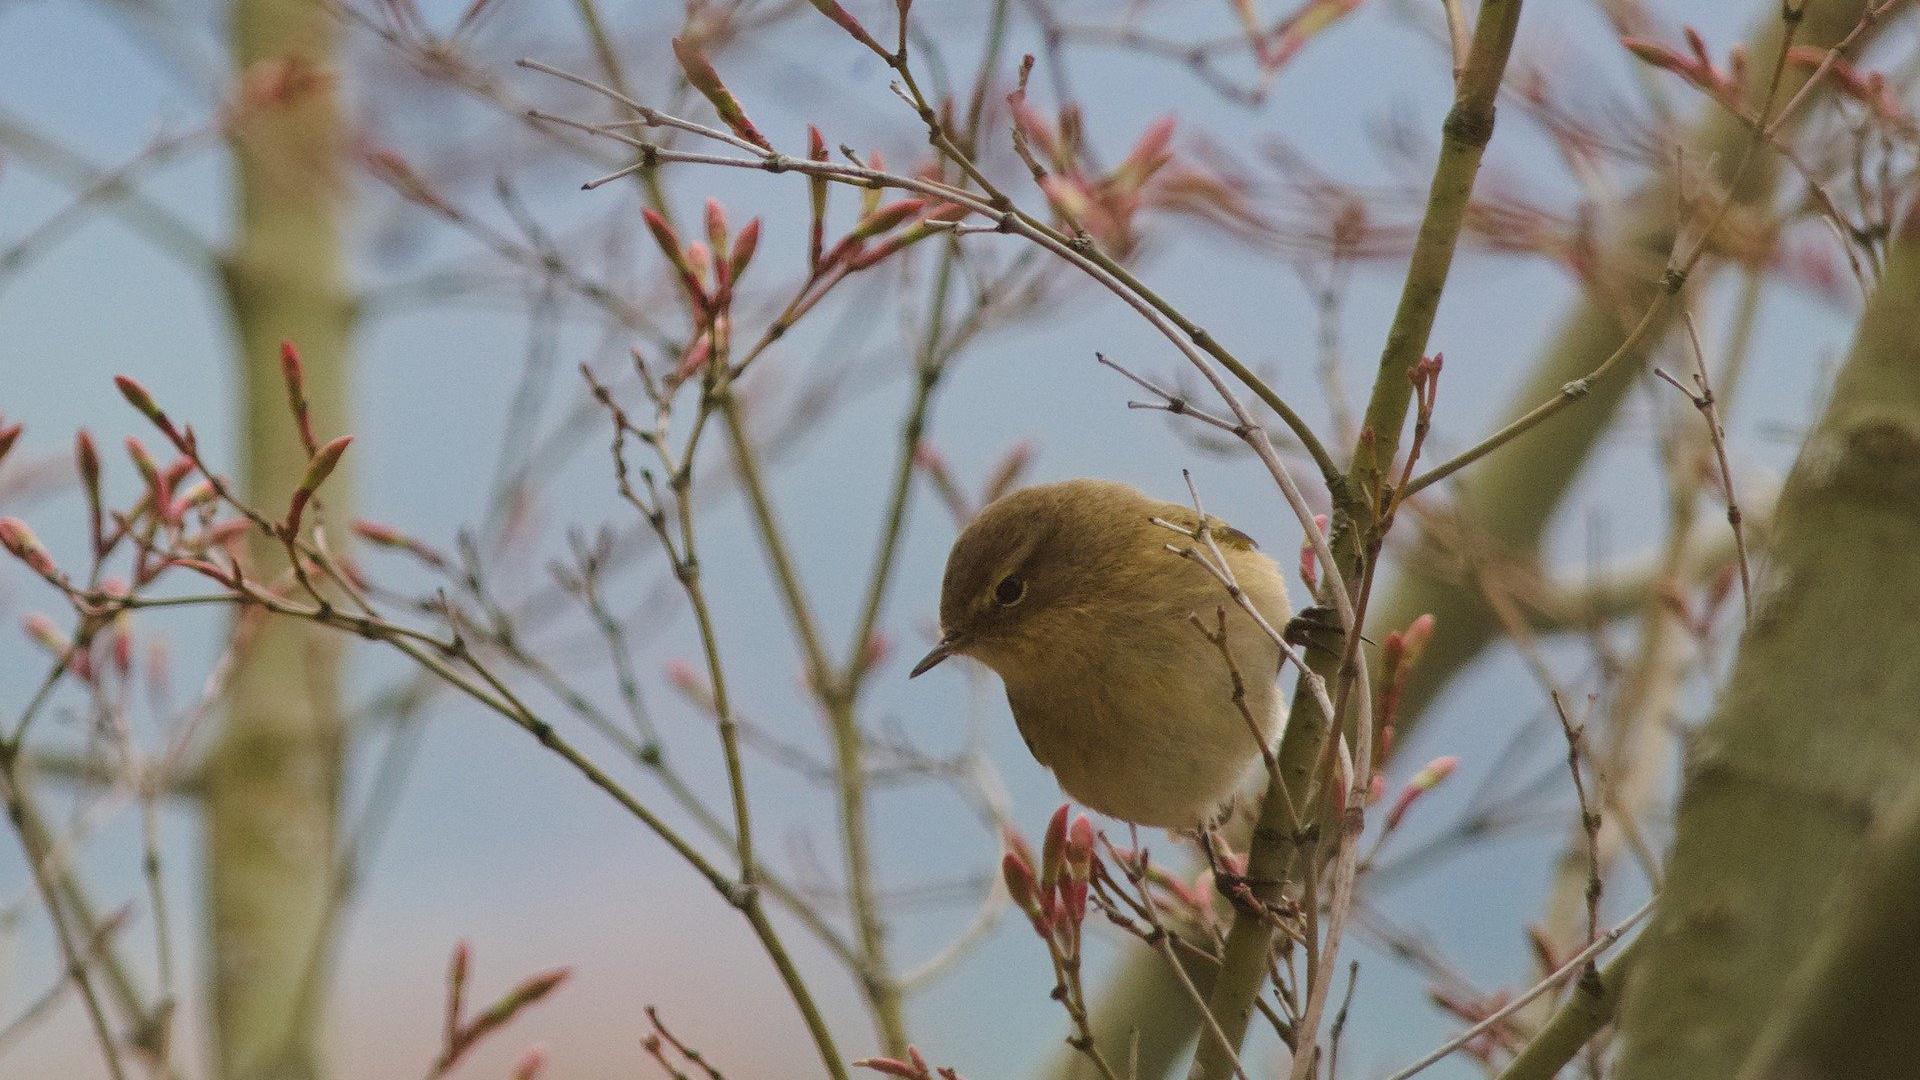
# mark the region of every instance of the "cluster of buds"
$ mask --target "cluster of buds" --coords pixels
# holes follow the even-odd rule
[[[662,215],[649,207],[643,213],[647,228],[671,266],[692,308],[698,331],[669,378],[676,385],[706,368],[717,346],[724,347],[729,329],[729,314],[736,284],[757,251],[761,226],[758,218],[752,219],[736,233],[731,233],[725,211],[716,200],[708,199],[704,215],[706,241],[684,242]]]
[[[1645,63],[1677,74],[1737,114],[1744,114],[1743,97],[1748,75],[1748,57],[1743,46],[1734,46],[1724,70],[1713,62],[1698,31],[1689,25],[1683,31],[1687,47],[1684,51],[1643,38],[1628,36],[1621,39],[1621,44]]]
[[[218,481],[200,465],[197,441],[191,427],[176,426],[143,385],[127,375],[116,376],[114,381],[125,399],[160,431],[181,455],[166,471],[157,470],[136,439],[128,439],[128,452],[148,484],[150,504],[163,524],[177,524],[181,512],[190,507],[203,507],[210,516],[222,493]],[[304,516],[323,483],[333,474],[354,438],[343,435],[320,445],[314,435],[304,387],[304,372],[299,353],[290,342],[281,344],[282,373],[296,427],[308,459],[306,470],[289,500],[285,514],[272,530],[289,544],[300,532]],[[171,498],[171,487],[197,468],[206,475],[204,486],[194,485],[177,502]],[[81,450],[82,470],[86,473],[86,453]]]
[[[1375,713],[1379,734],[1376,756],[1383,761],[1391,751],[1393,736],[1401,699],[1414,667],[1431,640],[1435,629],[1435,618],[1430,612],[1417,617],[1405,629],[1390,632],[1381,643],[1382,666],[1379,695]]]
[[[1812,71],[1827,64],[1826,77],[1838,92],[1862,105],[1877,119],[1911,138],[1920,137],[1920,127],[1889,85],[1884,73],[1879,71],[1864,72],[1828,50],[1819,47],[1802,45],[1791,48],[1787,57],[1789,63]]]
[[[817,173],[808,178],[812,221],[809,266],[815,282],[865,269],[965,217],[966,208],[939,200],[904,198],[883,205],[878,187],[864,191],[860,220],[829,252],[824,242],[828,179]],[[743,228],[730,261],[722,237],[714,235],[717,203],[708,202],[710,258],[717,279],[710,286],[699,280],[701,259],[690,249],[681,247],[658,215],[649,213],[648,223],[694,302],[700,323],[709,323],[724,311],[731,278],[739,278],[758,233],[758,219]],[[771,152],[774,147],[758,129],[697,42],[687,37],[673,40],[674,53],[689,84],[703,95],[735,138],[759,150]],[[833,0],[814,0],[814,6],[862,43],[883,56],[889,56],[854,17]],[[829,159],[826,143],[818,129],[810,126],[808,158],[818,163]],[[884,170],[884,162],[876,152],[866,163],[876,171]],[[682,369],[705,362],[692,357]]]
[[[1174,159],[1170,149],[1175,127],[1172,117],[1163,117],[1150,125],[1121,162],[1101,175],[1089,173],[1083,123],[1076,105],[1063,106],[1052,121],[1028,104],[1023,91],[1009,95],[1016,145],[1038,174],[1037,182],[1057,216],[1072,228],[1085,232],[1114,256],[1124,258],[1138,246],[1136,222],[1140,209],[1155,198],[1150,182]]]
[[[1011,900],[1025,913],[1040,936],[1063,962],[1077,962],[1094,866],[1094,833],[1090,820],[1082,813],[1069,822],[1070,805],[1063,804],[1052,816],[1044,839],[1040,864],[1036,872],[1030,848],[1018,834],[1008,829],[1002,865],[1003,877]]]
[[[888,1057],[876,1057],[857,1060],[851,1063],[857,1067],[872,1069],[884,1075],[909,1080],[962,1080],[952,1067],[930,1067],[916,1047],[910,1045],[906,1048],[907,1060]]]
[[[965,218],[971,212],[959,204],[913,197],[883,202],[883,191],[877,187],[865,188],[860,195],[859,217],[851,230],[830,249],[825,244],[828,199],[831,183],[824,174],[814,173],[808,178],[810,223],[808,265],[812,283],[833,281],[837,276],[864,270]],[[809,125],[808,159],[822,164],[830,160],[827,143],[817,126]],[[886,171],[886,160],[877,149],[868,155],[864,165],[876,172]],[[930,160],[914,172],[920,179],[940,180],[937,164]],[[842,153],[853,158],[852,150],[842,146]]]
[[[126,438],[126,456],[141,480],[141,493],[128,509],[109,511],[104,502],[102,457],[93,437],[83,429],[74,438],[74,463],[88,511],[90,549],[97,569],[125,542],[133,548],[131,583],[117,588],[120,596],[143,590],[171,567],[189,568],[230,586],[239,587],[239,546],[247,531],[256,527],[281,539],[294,554],[302,522],[322,486],[335,471],[352,439],[344,436],[320,445],[315,438],[304,392],[304,378],[298,352],[286,345],[282,354],[282,367],[300,440],[308,455],[307,467],[280,520],[275,522],[232,500],[222,479],[208,471],[201,459],[192,427],[174,423],[143,384],[127,375],[116,376],[115,384],[126,401],[158,430],[176,454],[164,463],[139,437]],[[73,594],[67,578],[24,522],[0,518],[0,546],[58,588]],[[242,515],[218,521],[222,503],[231,503]],[[0,428],[0,444],[9,430]]]

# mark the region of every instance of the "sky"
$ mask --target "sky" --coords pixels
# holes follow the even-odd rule
[[[658,1003],[674,1028],[736,1076],[803,1076],[804,1033],[744,926],[663,846],[500,718],[443,698],[431,721],[345,929],[329,1045],[343,1077],[418,1076],[433,1053],[445,961],[457,938],[474,942],[482,989],[560,964],[577,972],[561,998],[526,1017],[465,1075],[500,1075],[520,1046],[545,1042],[556,1078],[644,1075],[641,1004]],[[195,425],[216,461],[232,448],[233,347],[212,282],[103,213],[0,282],[0,412],[29,426],[19,457],[59,458],[82,425],[111,447],[141,426],[112,389],[113,374],[134,374]],[[929,436],[961,478],[977,479],[1017,442],[1035,446],[1034,480],[1106,475],[1173,499],[1191,467],[1213,511],[1285,554],[1300,533],[1255,462],[1200,453],[1161,417],[1124,408],[1133,389],[1092,362],[1096,350],[1170,378],[1180,358],[1114,299],[1075,282],[1034,319],[971,346],[936,408]],[[508,427],[509,405],[530,357],[556,371],[538,428],[565,427],[574,367],[615,347],[580,319],[533,323],[522,304],[409,306],[371,321],[358,333],[353,462],[362,513],[440,545],[485,514],[496,460],[528,433]],[[1245,155],[1279,137],[1338,179],[1364,185],[1424,173],[1447,100],[1447,60],[1424,31],[1426,10],[1371,0],[1294,59],[1257,109],[1225,103],[1177,65],[1109,50],[1072,48],[1068,58],[1095,144],[1112,160],[1157,116],[1175,115],[1186,148],[1205,135]],[[135,5],[14,0],[0,5],[0,110],[100,162],[128,160],[153,138],[205,122],[222,6]],[[908,383],[897,310],[900,280],[870,286],[843,321],[795,332],[771,360],[777,387],[835,370],[836,407],[775,454],[775,498],[823,620],[841,645],[858,605]],[[908,685],[904,671],[930,627],[952,525],[922,484],[884,628],[899,646],[872,688],[868,716],[930,750],[954,752],[978,729],[1017,823],[1036,836],[1061,796],[1023,750],[992,682],[949,669]],[[586,252],[623,213],[631,236],[631,188],[578,191],[592,169],[503,128],[489,111],[424,95],[365,34],[351,34],[346,97],[367,136],[435,161],[509,165],[532,212]],[[1323,423],[1313,300],[1286,262],[1200,230],[1161,226],[1150,234],[1142,275]],[[1437,443],[1461,447],[1490,427],[1573,290],[1566,273],[1544,261],[1462,252],[1431,340],[1448,355]],[[1438,941],[1478,986],[1520,986],[1532,963],[1521,927],[1540,911],[1554,854],[1574,820],[1570,800],[1562,822],[1470,852],[1368,897],[1385,915]],[[724,55],[727,76],[763,130],[790,149],[814,120],[834,139],[909,161],[922,139],[874,61],[813,19]],[[916,1042],[974,1079],[1029,1074],[1064,1033],[1040,946],[1017,919],[1007,920],[910,1004]],[[722,495],[704,510],[702,558],[743,711],[769,728],[817,749],[820,731],[798,687],[798,661],[741,505]],[[1780,475],[1846,335],[1853,302],[1769,289],[1747,391],[1728,425],[1735,469],[1757,489]],[[1440,753],[1464,762],[1395,844],[1441,829],[1492,771],[1509,736],[1532,724],[1535,763],[1556,753],[1540,693],[1513,656],[1496,655],[1459,680],[1394,766],[1395,780]],[[1619,555],[1659,537],[1655,419],[1673,403],[1648,380],[1554,528],[1553,557],[1577,565],[1594,534]],[[992,867],[997,844],[951,791],[923,786],[875,796],[877,860],[890,886],[973,884]],[[1361,989],[1347,1042],[1352,1077],[1381,1076],[1445,1038],[1459,1023],[1426,1003],[1422,978],[1360,939]],[[595,428],[579,432],[588,449],[550,472],[532,509],[521,580],[563,549],[566,528],[626,523]],[[776,860],[831,879],[838,866],[825,793],[762,758],[748,765],[755,807]],[[798,178],[674,168],[667,182],[685,219],[710,195],[768,224],[762,271],[802,251],[804,189]],[[412,221],[387,193],[363,183],[353,272],[374,294],[472,246]],[[1603,18],[1580,0],[1534,0],[1523,15],[1520,53],[1600,86],[1630,85]],[[584,66],[571,15],[545,0],[500,0],[478,44],[514,93],[545,101],[554,87],[510,64],[519,54]],[[636,658],[678,762],[717,792],[710,732],[663,687],[663,664],[697,656],[686,618],[668,606],[644,611]],[[139,188],[219,244],[228,233],[227,169],[219,153],[196,153],[143,177]],[[1356,274],[1338,324],[1345,381],[1364,388],[1398,288],[1399,260],[1380,260]],[[39,655],[11,626],[54,598],[14,567],[0,567],[0,715],[13,715],[40,676]],[[1550,144],[1505,112],[1485,173],[1567,208],[1575,191]],[[0,1059],[0,1076],[101,1076],[80,1012],[71,1005]],[[0,144],[0,248],[59,213],[70,196]],[[0,1017],[9,1016],[52,978],[45,924],[30,916],[0,942]],[[136,815],[108,814],[81,865],[115,903],[139,896]],[[893,936],[903,966],[936,954],[972,917],[972,895],[948,887],[941,902],[908,907]],[[661,72],[676,6],[648,1],[606,5],[638,72]],[[166,635],[182,685],[193,686],[214,656],[212,615],[144,617],[142,631]],[[983,5],[923,3],[914,17],[965,66],[977,55]],[[197,832],[189,814],[166,817],[167,884],[196,928]],[[544,643],[574,679],[611,704],[611,676],[580,621]],[[844,977],[803,946],[844,1044],[862,1053],[872,1039]],[[1668,27],[1693,24],[1722,52],[1742,31],[1740,6],[1692,0],[1662,6]],[[57,553],[78,540],[77,499],[58,493],[0,509],[28,517]],[[1145,5],[1153,24],[1199,37],[1231,30],[1228,5]],[[364,701],[404,669],[364,650],[352,664],[351,696]],[[1387,130],[1420,134],[1418,169],[1402,172],[1381,150]],[[10,846],[0,857],[0,905],[27,897],[25,869]],[[618,580],[629,608],[658,583],[657,560]],[[1630,911],[1644,885],[1627,876],[1606,900],[1614,916]],[[353,791],[363,795],[382,740],[356,755]],[[1080,22],[1114,17],[1113,5],[1076,3],[1064,9]],[[874,25],[890,26],[892,3],[850,4]],[[404,564],[373,559],[376,573],[418,587]],[[1578,677],[1580,650],[1556,646],[1549,658]],[[157,42],[182,43],[178,65],[156,63]],[[1095,946],[1093,985],[1121,942]],[[1457,1061],[1432,1070],[1436,1080],[1477,1074]],[[428,7],[443,27],[460,4]]]

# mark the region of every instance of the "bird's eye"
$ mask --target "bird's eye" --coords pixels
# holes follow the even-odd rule
[[[1018,576],[1008,576],[1000,581],[994,592],[995,602],[1000,606],[1009,607],[1019,603],[1026,593],[1026,582]]]

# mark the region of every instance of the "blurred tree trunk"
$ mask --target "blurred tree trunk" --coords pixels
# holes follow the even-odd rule
[[[1627,394],[1646,354],[1663,338],[1664,325],[1649,335],[1641,357],[1593,386],[1586,399],[1524,436],[1522,447],[1507,447],[1464,471],[1446,484],[1475,540],[1462,548],[1499,552],[1502,563],[1532,563],[1555,511]],[[1620,345],[1633,323],[1651,304],[1674,239],[1674,192],[1664,177],[1624,201],[1614,225],[1598,238],[1593,286],[1566,316],[1493,431],[1597,368]],[[1501,627],[1476,586],[1479,566],[1460,568],[1458,552],[1410,559],[1374,605],[1369,624],[1381,633],[1405,626],[1423,612],[1436,615],[1438,631],[1417,665],[1402,700],[1398,748],[1437,694],[1499,635]],[[1137,1033],[1140,1078],[1162,1077],[1173,1070],[1197,1034],[1197,1019],[1180,987],[1153,950],[1136,949],[1122,957],[1092,1011],[1097,1036],[1108,1055],[1124,1060]],[[1749,131],[1718,106],[1707,106],[1692,138],[1691,160],[1706,162],[1725,182]],[[1821,0],[1808,4],[1796,42],[1829,47],[1855,28],[1868,0]],[[1778,3],[1765,3],[1748,53],[1769,67],[1780,46],[1782,29]],[[1735,195],[1746,205],[1761,205],[1773,189],[1774,172],[1769,160],[1757,160]],[[1063,1050],[1050,1071],[1058,1080],[1082,1080],[1093,1075],[1083,1055]],[[1802,84],[1806,71],[1790,67],[1783,77],[1782,100]]]
[[[326,930],[343,754],[338,638],[291,620],[265,620],[245,643],[230,690],[228,710],[205,768],[211,993],[219,1074],[229,1080],[320,1076],[320,1022]],[[238,340],[240,490],[270,517],[282,513],[308,462],[288,406],[279,355],[282,340],[296,343],[303,357],[315,427],[323,439],[346,426],[350,313],[342,266],[343,161],[340,107],[331,85],[300,87],[305,78],[325,73],[334,61],[338,24],[320,0],[235,0],[230,18],[233,62],[255,94],[287,93],[286,103],[252,110],[233,135],[238,200],[235,241],[222,269]],[[256,575],[278,575],[287,564],[276,540],[254,533],[247,553]],[[343,518],[343,476],[328,486],[329,516]]]
[[[1913,916],[1920,908],[1920,784],[1914,784],[1886,824],[1873,835],[1862,873],[1820,935],[1807,966],[1787,985],[1787,1006],[1763,1035],[1739,1080],[1877,1080],[1909,1074],[1920,1057],[1920,934],[1914,933]]]
[[[1789,979],[1845,899],[1835,892],[1859,857],[1863,837],[1919,769],[1920,631],[1911,614],[1920,599],[1920,450],[1920,213],[1908,213],[1823,416],[1807,440],[1782,492],[1754,616],[1714,715],[1690,745],[1670,867],[1653,924],[1625,994],[1620,1080],[1659,1080],[1735,1076],[1782,1001]],[[1863,1043],[1911,1037],[1907,1031],[1854,1028],[1830,1036]],[[1873,984],[1847,987],[1849,997],[1871,994]]]

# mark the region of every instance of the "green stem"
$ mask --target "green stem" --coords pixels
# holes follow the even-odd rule
[[[1615,1016],[1620,1003],[1621,989],[1631,970],[1644,935],[1630,942],[1597,973],[1597,977],[1577,979],[1571,991],[1530,1041],[1497,1076],[1496,1080],[1552,1080]]]
[[[714,389],[717,408],[727,432],[738,478],[748,498],[755,525],[804,657],[815,694],[827,713],[835,750],[836,784],[848,899],[863,960],[858,976],[883,1045],[891,1053],[904,1052],[907,1042],[902,996],[887,953],[887,929],[879,907],[871,851],[862,736],[853,702],[829,661],[823,639],[773,507],[739,402],[729,385]]]
[[[1383,348],[1349,475],[1359,508],[1384,506],[1379,491],[1388,481],[1411,399],[1410,369],[1423,357],[1446,283],[1485,147],[1494,133],[1496,100],[1517,28],[1521,7],[1519,0],[1487,0],[1482,4],[1469,53],[1457,84],[1455,102],[1443,125],[1443,138],[1424,213],[1396,311]]]
[[[928,424],[933,397],[944,372],[941,344],[946,307],[956,264],[956,249],[951,243],[943,249],[928,308],[928,328],[920,347],[913,396],[901,427],[899,454],[894,468],[881,537],[846,665],[845,683],[850,694],[855,693],[868,668],[869,644],[875,632],[895,568],[913,486],[916,454]]]
[[[1348,543],[1335,546],[1341,574],[1358,589],[1370,575],[1362,551],[1376,549],[1371,509],[1382,504],[1378,494],[1395,453],[1411,394],[1406,369],[1422,355],[1444,285],[1483,151],[1492,134],[1495,98],[1507,63],[1520,12],[1521,0],[1486,0],[1447,122],[1426,210],[1396,316],[1388,338],[1347,483],[1341,530]],[[1291,819],[1312,783],[1335,722],[1303,688],[1297,690],[1279,755],[1279,775],[1269,786],[1252,839],[1247,874],[1260,903],[1277,901],[1297,858],[1319,859],[1319,850],[1301,852],[1302,824]],[[1265,913],[1242,909],[1235,913],[1208,1005],[1227,1041],[1201,1040],[1192,1071],[1195,1080],[1225,1080],[1233,1068],[1232,1054],[1244,1041],[1254,1002],[1266,981],[1275,930]],[[1345,667],[1341,650],[1312,650],[1308,657],[1315,672],[1332,685]],[[1321,834],[1343,843],[1345,829],[1306,806]]]

